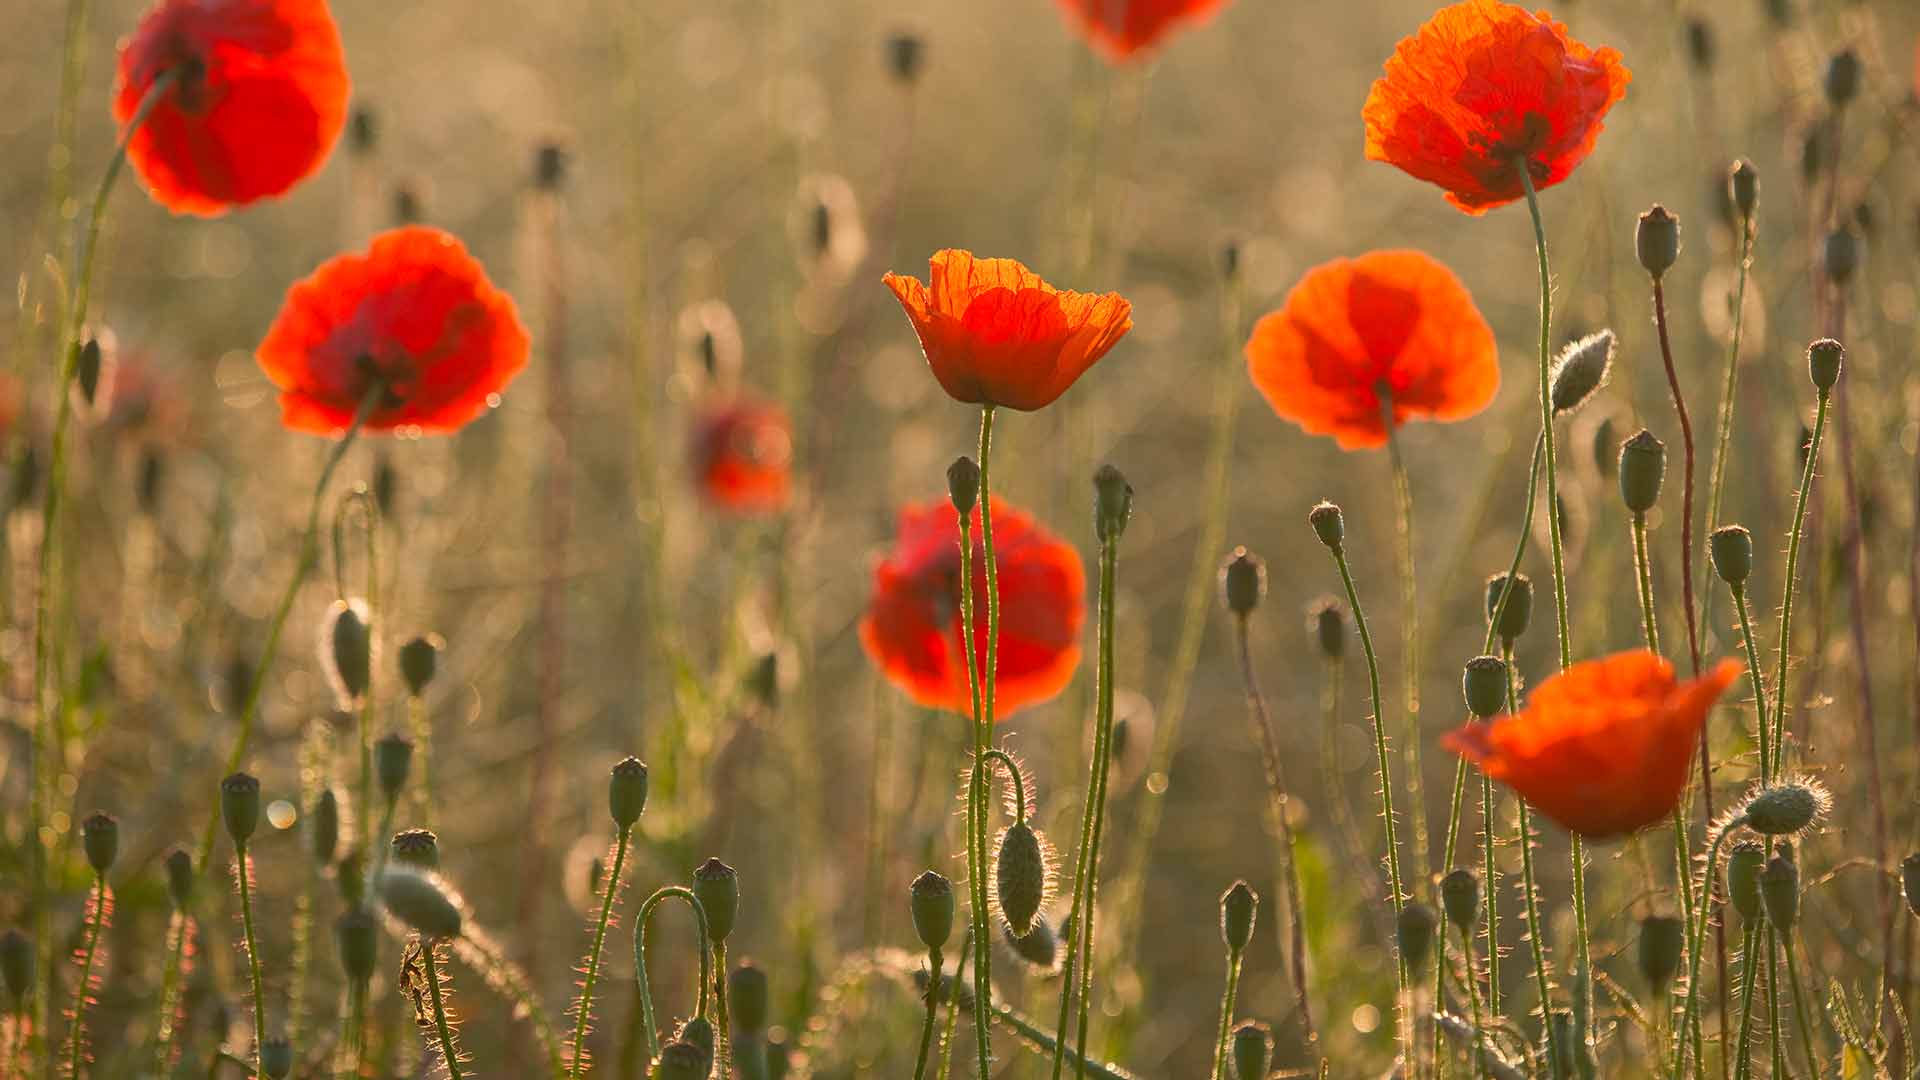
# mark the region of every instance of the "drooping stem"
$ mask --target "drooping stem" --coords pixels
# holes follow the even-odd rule
[[[423,942],[422,953],[429,985],[433,1017],[443,1062],[450,1080],[461,1080],[463,1074],[460,1065],[458,1052],[447,1017],[442,988],[438,957],[438,943],[430,940]]]
[[[694,1016],[705,1017],[708,1007],[708,992],[713,978],[709,962],[707,918],[704,908],[692,890],[684,886],[666,886],[655,891],[641,906],[635,924],[635,976],[650,1060],[660,1055],[660,1045],[646,962],[646,935],[652,916],[659,905],[669,899],[680,899],[690,906],[695,916],[698,959],[700,969],[697,987],[697,1006]]]
[[[626,856],[630,843],[631,827],[621,827],[616,841],[613,862],[608,876],[584,974],[580,998],[575,1017],[575,1028],[569,1060],[569,1078],[581,1076],[583,1065],[583,1042],[592,1015],[591,1010],[604,942],[610,922],[612,909],[617,901]]]
[[[265,1040],[264,1002],[260,967],[251,898],[251,862],[246,843],[238,843],[235,852],[235,872],[241,905],[242,922],[253,1006],[254,1051],[253,1057],[256,1080],[265,1080],[265,1072],[260,1060],[260,1049]]]
[[[91,900],[86,923],[85,943],[82,949],[79,976],[75,987],[69,1036],[70,1046],[69,1075],[73,1080],[81,1080],[86,1054],[85,1017],[92,991],[92,971],[106,909],[106,886],[104,874],[95,873]]]
[[[1805,529],[1805,520],[1822,440],[1828,420],[1830,393],[1822,391],[1819,395],[1814,428],[1807,452],[1795,505],[1792,529],[1789,535],[1778,641],[1773,681],[1775,697],[1772,742],[1774,750],[1773,773],[1778,774],[1784,771],[1786,703],[1788,699],[1788,655],[1791,642],[1791,621],[1800,551]]]

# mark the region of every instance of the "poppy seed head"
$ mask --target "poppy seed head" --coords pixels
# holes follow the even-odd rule
[[[1221,570],[1220,576],[1223,599],[1230,613],[1244,618],[1256,609],[1266,589],[1266,573],[1264,561],[1243,547],[1236,547]]]

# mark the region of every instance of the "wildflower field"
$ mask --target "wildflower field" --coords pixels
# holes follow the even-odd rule
[[[16,275],[0,432],[0,1078],[719,1078],[1367,1078],[1920,1078],[1920,303],[1920,5],[1911,0],[1362,0],[906,0],[366,4],[352,0],[12,0],[0,49],[0,242]]]

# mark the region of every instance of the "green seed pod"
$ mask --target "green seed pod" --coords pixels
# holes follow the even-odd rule
[[[324,866],[333,862],[337,851],[340,829],[340,813],[337,797],[331,788],[322,789],[309,814],[308,839],[309,852],[316,862]]]
[[[395,864],[423,870],[437,870],[440,864],[436,834],[424,827],[399,831],[390,840],[390,857]]]
[[[378,888],[379,899],[394,916],[429,940],[451,940],[459,937],[463,927],[463,915],[455,897],[436,874],[409,866],[389,864],[380,874]]]
[[[1521,572],[1512,575],[1511,586],[1507,585],[1510,577],[1504,572],[1489,577],[1486,583],[1486,617],[1491,625],[1497,616],[1496,636],[1504,643],[1510,645],[1523,635],[1530,623],[1533,600],[1533,587],[1530,578]],[[1505,608],[1499,606],[1505,593]]]
[[[1651,915],[1641,920],[1638,947],[1638,957],[1641,973],[1655,993],[1664,992],[1678,971],[1681,962],[1685,935],[1685,923],[1678,918],[1667,915]]]
[[[1730,901],[1743,920],[1751,921],[1759,916],[1761,908],[1759,877],[1766,859],[1765,850],[1760,844],[1747,840],[1735,844],[1727,860],[1726,880]]]
[[[962,456],[954,461],[947,471],[947,477],[950,499],[960,517],[965,520],[977,506],[979,490],[979,467],[970,457]]]
[[[322,665],[342,709],[353,709],[368,690],[371,678],[372,660],[372,634],[365,603],[359,600],[343,600],[330,604],[324,623]]]
[[[628,756],[613,766],[609,783],[608,802],[611,818],[623,832],[631,829],[643,814],[649,791],[649,774],[647,765],[636,757]]]
[[[1681,246],[1680,220],[1660,204],[1655,204],[1638,218],[1636,236],[1636,252],[1639,262],[1656,282],[1676,263]]]
[[[398,653],[398,660],[401,674],[411,696],[421,697],[436,675],[438,654],[444,647],[444,642],[436,633],[414,637],[401,646]]]
[[[377,965],[378,941],[378,926],[373,916],[363,908],[350,908],[335,920],[336,947],[343,972],[352,982],[363,983],[372,977]]]
[[[886,43],[886,56],[889,69],[896,80],[905,85],[912,85],[918,78],[924,60],[924,43],[921,37],[909,32],[899,32],[888,36]]]
[[[373,748],[375,771],[382,794],[390,802],[394,801],[404,788],[410,773],[414,745],[411,739],[397,733],[390,733],[376,741]]]
[[[711,1069],[710,1053],[691,1043],[676,1040],[664,1046],[648,1072],[649,1080],[704,1080]]]
[[[1760,206],[1760,170],[1753,167],[1753,162],[1742,158],[1733,163],[1733,167],[1727,174],[1727,191],[1733,198],[1733,205],[1743,219],[1753,217],[1753,211]]]
[[[1264,561],[1243,547],[1236,547],[1230,554],[1220,573],[1221,588],[1224,602],[1231,613],[1244,618],[1257,608],[1266,588],[1266,573]]]
[[[686,1043],[699,1049],[710,1066],[713,1057],[716,1043],[714,1025],[704,1016],[696,1016],[682,1023],[675,1036],[675,1041]]]
[[[272,1080],[284,1080],[292,1070],[294,1059],[291,1043],[286,1038],[271,1038],[260,1044],[258,1051],[260,1068]]]
[[[1664,444],[1648,430],[1642,429],[1622,444],[1618,467],[1619,485],[1624,504],[1634,514],[1643,514],[1657,504],[1663,480],[1666,460]]]
[[[1338,600],[1330,596],[1322,596],[1309,606],[1307,622],[1323,657],[1329,660],[1337,660],[1343,656],[1346,640],[1346,623],[1344,609]]]
[[[1822,265],[1828,279],[1837,286],[1845,286],[1850,282],[1858,268],[1861,254],[1859,238],[1849,226],[1843,225],[1828,234],[1823,251]]]
[[[195,890],[196,877],[192,856],[185,848],[174,848],[166,857],[164,864],[169,900],[176,911],[185,911],[190,904]]]
[[[1222,938],[1230,953],[1238,954],[1244,950],[1250,941],[1255,926],[1258,904],[1258,895],[1246,881],[1242,880],[1234,883],[1222,896],[1220,903],[1220,913]]]
[[[994,855],[993,872],[994,893],[1002,916],[1015,937],[1025,937],[1032,929],[1040,910],[1046,901],[1051,879],[1048,848],[1040,834],[1025,822],[1019,822],[1001,831]]]
[[[242,772],[229,775],[220,783],[220,804],[222,816],[229,836],[237,849],[243,847],[256,831],[260,810],[260,785],[258,780],[250,775]]]
[[[1468,709],[1477,718],[1485,720],[1501,714],[1505,710],[1508,685],[1508,672],[1506,663],[1498,656],[1484,655],[1473,658],[1466,664],[1463,679],[1463,692]]]
[[[1709,539],[1711,560],[1719,577],[1731,586],[1742,586],[1751,573],[1753,560],[1753,542],[1749,530],[1742,526],[1734,524],[1714,529]]]
[[[89,335],[79,348],[74,375],[77,390],[84,405],[91,406],[95,403],[103,367],[103,349],[97,337]]]
[[[1829,60],[1824,74],[1823,87],[1828,103],[1838,110],[1852,101],[1858,94],[1862,72],[1862,65],[1858,55],[1851,47],[1835,53]]]
[[[1328,501],[1322,501],[1314,506],[1309,514],[1309,522],[1315,534],[1322,544],[1336,553],[1341,551],[1344,540],[1344,522],[1342,512],[1338,506]]]
[[[1775,783],[1760,790],[1749,799],[1745,811],[1746,824],[1757,832],[1770,836],[1793,834],[1807,828],[1825,812],[1830,800],[1825,791],[1809,782]]]
[[[1769,923],[1785,932],[1792,932],[1797,921],[1800,898],[1800,876],[1796,863],[1783,856],[1777,855],[1770,859],[1760,875],[1760,890]]]
[[[1901,863],[1901,875],[1904,897],[1911,913],[1920,918],[1920,853],[1908,855]]]
[[[1480,907],[1481,889],[1479,877],[1473,870],[1464,867],[1453,870],[1442,878],[1440,888],[1443,909],[1448,920],[1461,930],[1471,930],[1477,921]]]
[[[1822,339],[1814,342],[1809,346],[1807,355],[1810,379],[1820,393],[1826,394],[1836,385],[1843,366],[1845,350],[1841,343],[1832,339]]]
[[[951,880],[929,869],[917,877],[910,885],[910,908],[915,929],[921,943],[930,950],[938,950],[944,947],[950,938],[956,910],[956,898]]]
[[[117,857],[119,833],[117,819],[103,812],[95,812],[84,819],[81,826],[82,848],[90,866],[97,875],[104,876],[109,870]]]
[[[1017,956],[1040,973],[1047,974],[1054,972],[1060,959],[1060,933],[1044,915],[1036,918],[1033,926],[1024,937],[1015,937],[1008,926],[1003,921],[1000,928],[1003,939]],[[962,988],[963,995],[967,988]]]
[[[735,870],[717,858],[709,858],[695,870],[692,889],[705,911],[709,938],[715,944],[723,944],[732,933],[738,912],[739,892],[737,874]]]
[[[1403,906],[1396,919],[1396,935],[1398,947],[1410,970],[1421,970],[1431,950],[1439,922],[1439,916],[1430,906],[1416,902]]]
[[[1110,540],[1117,541],[1124,532],[1131,517],[1133,489],[1119,469],[1109,464],[1099,466],[1094,476],[1096,537],[1103,543]]]
[[[0,983],[14,1002],[23,1002],[34,985],[35,957],[32,940],[20,929],[11,927],[0,933]]]
[[[760,967],[746,960],[736,967],[727,980],[731,1017],[734,1024],[743,1031],[762,1031],[768,1026],[770,1011],[770,993],[768,976]]]
[[[1233,1031],[1231,1054],[1236,1080],[1265,1080],[1270,1070],[1273,1051],[1273,1039],[1270,1029],[1259,1021],[1241,1022]]]
[[[1614,355],[1617,338],[1611,329],[1603,329],[1567,344],[1553,362],[1549,381],[1551,406],[1558,416],[1578,410],[1606,382]]]

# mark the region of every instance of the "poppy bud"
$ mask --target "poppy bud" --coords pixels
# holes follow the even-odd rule
[[[1636,252],[1640,263],[1656,282],[1677,262],[1681,244],[1679,219],[1660,204],[1656,204],[1639,217],[1636,235]]]
[[[1768,861],[1759,878],[1760,891],[1769,922],[1783,932],[1791,932],[1796,924],[1799,911],[1800,875],[1796,864],[1785,856],[1776,855]]]
[[[1463,678],[1463,694],[1469,710],[1476,718],[1486,720],[1498,715],[1505,710],[1508,686],[1508,671],[1506,663],[1498,656],[1482,655],[1469,660],[1465,666]]]
[[[1503,572],[1491,576],[1486,582],[1486,614],[1490,625],[1494,625],[1497,635],[1504,644],[1510,645],[1522,635],[1529,626],[1533,599],[1533,588],[1530,578],[1521,572],[1510,576]],[[1500,605],[1504,594],[1504,608]]]
[[[557,191],[565,180],[568,155],[566,150],[559,142],[547,141],[538,146],[535,151],[534,184],[537,190],[549,192]]]
[[[1439,915],[1428,905],[1416,902],[1405,904],[1396,918],[1396,937],[1399,949],[1410,970],[1421,970],[1431,949],[1439,922]]]
[[[119,835],[117,818],[103,812],[96,812],[83,820],[81,828],[83,850],[89,864],[97,875],[105,876],[117,857]]]
[[[946,471],[950,498],[957,512],[963,520],[971,514],[978,502],[979,470],[977,465],[970,457],[962,456],[954,461]]]
[[[1715,529],[1710,535],[1709,544],[1711,559],[1716,571],[1723,581],[1734,587],[1741,586],[1751,573],[1753,557],[1753,544],[1750,532],[1743,526],[1732,524]]]
[[[417,224],[424,220],[424,201],[418,188],[410,183],[402,183],[393,193],[393,216],[395,225],[402,226]]]
[[[1612,476],[1617,465],[1616,455],[1615,424],[1611,417],[1603,417],[1593,427],[1591,436],[1590,451],[1596,472],[1604,479]]]
[[[322,790],[309,814],[309,850],[316,862],[325,865],[333,861],[338,844],[340,825],[338,798],[330,787]]]
[[[1775,783],[1761,789],[1748,799],[1744,812],[1745,823],[1756,832],[1771,836],[1797,833],[1813,824],[1830,805],[1830,798],[1824,790],[1809,782]]]
[[[196,877],[191,854],[183,848],[175,848],[166,857],[164,865],[169,899],[175,909],[183,911],[189,906],[195,889]]]
[[[1858,55],[1850,47],[1836,53],[1829,59],[1823,81],[1823,86],[1828,103],[1836,109],[1844,107],[1857,96],[1862,73],[1861,62]]]
[[[910,906],[914,927],[921,943],[930,950],[941,950],[950,938],[955,915],[956,901],[951,881],[935,871],[927,870],[917,877],[910,886]]]
[[[325,622],[323,666],[344,710],[358,703],[370,685],[372,639],[365,602],[357,600],[337,600],[329,607]]]
[[[1648,430],[1643,429],[1623,443],[1619,457],[1619,486],[1625,506],[1636,515],[1643,514],[1657,503],[1662,485],[1666,460],[1664,444]]]
[[[444,641],[435,634],[429,634],[414,637],[400,647],[398,658],[401,674],[411,696],[419,698],[436,675],[438,653],[444,646]]]
[[[770,1008],[769,981],[765,972],[750,961],[744,961],[728,977],[728,992],[732,1021],[740,1030],[751,1031],[763,1030],[768,1025]]]
[[[462,912],[440,878],[429,871],[403,865],[389,865],[379,875],[378,888],[379,899],[393,915],[428,939],[449,940],[460,937],[463,926]]]
[[[715,1046],[715,1030],[711,1022],[704,1016],[695,1016],[682,1023],[674,1037],[675,1041],[686,1043],[698,1049],[704,1056],[707,1063],[711,1064]],[[704,1068],[701,1076],[705,1076]]]
[[[1003,922],[1001,926],[1002,937],[1017,956],[1043,974],[1052,972],[1059,960],[1059,934],[1045,916],[1036,919],[1031,930],[1024,937],[1016,937],[1009,926]]]
[[[19,928],[9,928],[0,934],[0,980],[11,998],[22,1003],[33,986],[35,968],[35,958],[32,940]]]
[[[1111,465],[1102,465],[1094,474],[1096,535],[1101,542],[1117,541],[1123,533],[1130,519],[1133,489],[1119,470]]]
[[[293,1064],[293,1050],[290,1042],[284,1038],[271,1038],[260,1044],[258,1049],[260,1069],[272,1080],[285,1080],[291,1071]]]
[[[395,800],[404,787],[409,775],[414,746],[410,739],[397,733],[389,733],[376,741],[373,750],[375,770],[382,793],[389,802]]]
[[[137,503],[141,512],[148,515],[156,514],[159,508],[158,504],[163,490],[166,471],[166,457],[159,449],[149,446],[142,449],[136,486]]]
[[[1857,236],[1849,226],[1842,225],[1828,234],[1824,247],[1822,264],[1827,277],[1834,285],[1844,287],[1849,283],[1858,267],[1860,256],[1860,244]]]
[[[1825,394],[1835,386],[1842,370],[1845,352],[1841,343],[1830,338],[1815,341],[1808,348],[1808,360],[1810,379],[1820,393]],[[1804,442],[1811,446],[1811,433]]]
[[[1758,179],[1757,168],[1748,160],[1743,158],[1736,161],[1731,168],[1729,176],[1729,189],[1733,203],[1743,219],[1752,217],[1757,207],[1758,189]]]
[[[1443,909],[1449,921],[1462,930],[1470,930],[1477,920],[1480,906],[1480,880],[1473,870],[1464,867],[1453,870],[1442,878],[1440,889]]]
[[[363,983],[372,977],[377,963],[378,928],[372,915],[362,908],[355,907],[345,912],[336,919],[335,926],[336,945],[343,972],[352,982]]]
[[[1339,660],[1344,654],[1346,631],[1344,610],[1337,599],[1330,596],[1322,596],[1308,608],[1308,628],[1313,634],[1323,657],[1329,660]]]
[[[723,944],[731,934],[737,917],[739,896],[737,874],[734,869],[717,858],[709,858],[696,869],[692,889],[705,911],[709,940],[716,944]]]
[[[379,131],[377,116],[371,108],[364,105],[353,107],[350,114],[348,126],[349,148],[356,154],[368,154],[376,147]]]
[[[1232,1058],[1236,1080],[1265,1080],[1269,1073],[1273,1051],[1273,1037],[1267,1026],[1257,1021],[1244,1021],[1234,1029],[1232,1041]]]
[[[1552,366],[1549,383],[1551,404],[1556,414],[1565,414],[1574,411],[1587,401],[1607,380],[1617,339],[1611,329],[1603,329],[1570,343],[1564,347]]]
[[[1679,969],[1685,936],[1685,926],[1682,920],[1669,915],[1651,915],[1641,921],[1638,948],[1638,958],[1641,972],[1655,993],[1663,993]]]
[[[388,453],[383,449],[377,453],[374,465],[371,487],[375,508],[380,518],[385,519],[392,514],[397,483],[397,472]]]
[[[1901,875],[1904,897],[1911,913],[1920,916],[1920,853],[1908,855],[1901,863]]]
[[[1222,938],[1230,953],[1237,955],[1245,949],[1250,940],[1255,926],[1258,904],[1258,896],[1245,880],[1234,883],[1223,895],[1220,902]]]
[[[1766,858],[1765,849],[1759,844],[1747,839],[1735,844],[1727,859],[1726,879],[1730,901],[1737,912],[1746,920],[1757,918],[1760,911],[1759,876]]]
[[[894,78],[904,84],[912,85],[919,77],[924,57],[924,43],[921,37],[910,32],[901,31],[889,36],[886,43],[887,62]]]
[[[436,834],[424,827],[396,832],[390,842],[390,853],[394,863],[423,870],[435,870],[440,864]]]
[[[1344,522],[1340,507],[1328,501],[1322,501],[1313,507],[1309,515],[1309,522],[1321,543],[1336,553],[1341,551],[1344,539]]]
[[[38,452],[32,445],[24,445],[14,463],[9,488],[10,506],[14,508],[24,507],[34,502],[40,472]]]
[[[710,1054],[690,1042],[674,1041],[665,1045],[651,1067],[648,1074],[649,1080],[704,1080],[711,1068]]]
[[[94,404],[103,368],[103,350],[97,337],[89,335],[79,348],[76,360],[75,374],[76,386],[83,402],[89,406]]]
[[[628,756],[613,766],[609,783],[608,800],[610,817],[623,832],[632,828],[643,814],[649,791],[649,778],[648,767],[636,757]]]
[[[1031,931],[1049,890],[1052,874],[1047,846],[1041,835],[1025,822],[1019,822],[1001,831],[995,853],[993,871],[995,894],[1001,914],[1015,937],[1023,937]]]
[[[1235,547],[1220,573],[1223,598],[1229,612],[1244,619],[1257,607],[1266,587],[1265,562],[1242,547]]]
[[[233,773],[220,783],[220,809],[227,831],[236,848],[242,848],[251,837],[257,826],[260,809],[260,785],[257,779],[245,773]]]

